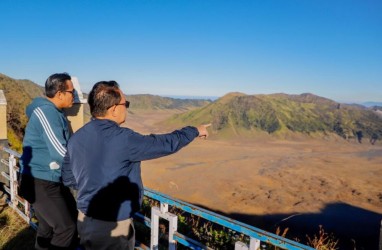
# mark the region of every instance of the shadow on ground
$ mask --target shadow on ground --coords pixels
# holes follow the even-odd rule
[[[21,250],[19,249],[28,250],[34,250],[34,243],[36,232],[35,230],[30,227],[28,227],[21,231],[13,238],[6,242],[4,246],[1,246],[0,250]]]
[[[314,235],[318,235],[320,224],[327,234],[333,234],[336,239],[339,239],[338,249],[355,249],[360,250],[365,249],[378,249],[379,245],[379,239],[381,226],[382,214],[380,214],[347,204],[343,203],[330,203],[319,213],[284,214],[252,215],[237,213],[226,214],[219,211],[214,212],[264,230],[270,232],[275,233],[278,226],[282,229],[289,228],[286,237],[293,240],[297,237],[301,243],[306,244],[307,240],[306,234],[312,239]],[[203,207],[201,205],[196,206]]]

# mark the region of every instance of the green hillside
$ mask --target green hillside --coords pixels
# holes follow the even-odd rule
[[[21,143],[24,132],[25,127],[27,123],[27,118],[25,114],[25,108],[32,100],[34,98],[38,96],[43,96],[44,90],[42,87],[28,80],[16,80],[0,73],[0,89],[3,90],[7,101],[7,128],[8,140],[12,148],[20,152],[21,152],[22,148]]]
[[[351,105],[341,104],[328,99],[311,94],[292,95],[282,94],[260,95],[247,95],[239,93],[230,93],[205,107],[182,114],[174,116],[168,123],[185,124],[193,124],[208,123],[212,122],[212,126],[215,133],[222,136],[243,135],[254,134],[257,132],[265,132],[269,134],[281,135],[290,132],[295,132],[309,134],[318,132],[322,134],[334,133],[344,138],[359,137],[364,137],[368,138],[375,137],[382,138],[382,119],[375,108],[368,108],[358,105]]]
[[[213,133],[222,138],[241,135],[246,136],[255,135],[260,132],[275,135],[284,135],[292,132],[310,135],[317,133],[324,135],[329,134],[336,134],[344,138],[382,138],[382,117],[381,107],[373,107],[367,108],[360,105],[351,105],[341,104],[328,99],[311,94],[292,95],[282,94],[260,95],[248,95],[241,93],[230,93],[213,102],[206,100],[188,100],[163,97],[152,95],[128,95],[127,99],[131,102],[131,112],[149,110],[155,110],[178,109],[186,112],[173,117],[167,122],[178,125],[191,124],[212,123]],[[36,96],[43,96],[44,91],[42,87],[28,80],[16,80],[0,73],[0,88],[4,91],[7,101],[8,139],[13,149],[21,151],[21,143],[27,121],[25,114],[25,108]],[[85,115],[90,112],[86,104]]]
[[[146,94],[141,94],[139,95],[127,95],[126,98],[130,101],[131,105],[130,106],[131,110],[151,110],[172,109],[187,110],[196,108],[197,107],[202,107],[212,102],[207,100],[193,99],[177,99]]]

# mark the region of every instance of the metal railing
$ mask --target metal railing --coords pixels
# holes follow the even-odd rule
[[[19,168],[17,165],[17,160],[21,155],[15,151],[4,147],[2,150],[1,155],[8,154],[8,158],[4,157],[1,157],[0,162],[4,166],[8,166],[8,172],[1,171],[1,175],[9,182],[9,186],[5,185],[3,187],[4,191],[9,194],[9,198],[6,200],[9,206],[13,209],[28,223],[36,230],[37,226],[32,220],[32,210],[29,203],[18,195],[18,178]]]
[[[149,198],[160,202],[159,208],[155,206],[151,207],[151,218],[146,217],[139,212],[136,216],[151,230],[150,245],[150,249],[159,249],[159,218],[167,220],[169,224],[168,231],[168,249],[175,249],[178,244],[185,246],[191,249],[212,249],[185,235],[178,232],[178,216],[173,213],[169,212],[169,207],[174,207],[195,216],[199,217],[233,231],[246,236],[250,239],[248,244],[239,241],[235,242],[234,250],[255,250],[260,249],[261,244],[265,243],[285,249],[295,250],[300,249],[312,250],[313,248],[260,229],[229,218],[180,200],[168,196],[153,190],[145,188],[144,195]],[[8,173],[2,171],[1,175],[5,177],[9,182],[9,186],[4,187],[5,191],[9,194],[8,204],[12,208],[27,222],[33,227],[37,228],[36,224],[31,221],[32,215],[31,208],[28,202],[18,196],[18,175],[17,158],[20,158],[20,154],[8,148],[2,148],[2,151],[8,154],[8,158],[4,157],[0,161],[8,167]]]

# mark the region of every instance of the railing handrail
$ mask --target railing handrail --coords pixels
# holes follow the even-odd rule
[[[5,147],[0,147],[0,149],[6,152],[11,155],[13,155],[18,158],[22,157],[21,156],[21,154],[9,148]]]
[[[253,249],[261,242],[265,242],[282,248],[294,250],[304,249],[305,250],[313,250],[313,248],[260,229],[213,212],[196,206],[181,200],[173,198],[167,195],[151,189],[149,188],[144,188],[144,195],[161,203],[161,210],[152,207],[152,219],[141,216],[146,221],[151,220],[151,227],[158,224],[153,223],[158,221],[158,216],[166,219],[175,220],[171,223],[176,225],[173,230],[171,237],[173,242],[177,239],[179,244],[183,244],[186,242],[183,237],[187,237],[181,234],[176,231],[177,225],[177,216],[168,212],[168,206],[174,206],[184,211],[202,218],[242,234],[249,236],[251,240],[250,247],[238,247],[238,249]],[[11,192],[16,192],[11,194],[11,199],[8,203],[12,208],[16,210],[20,216],[34,227],[37,226],[29,220],[31,215],[30,211],[29,202],[18,200],[17,192],[17,188],[13,188]],[[15,157],[19,159],[22,155],[13,150],[3,146],[0,150],[7,152],[9,155],[9,175],[3,174],[2,175],[8,178],[12,183],[12,185],[17,185],[17,175],[15,174],[18,170]],[[20,210],[16,204],[20,202],[25,206],[25,211]],[[192,246],[201,245],[194,240],[188,238],[188,244],[193,241],[196,242]],[[175,245],[173,243],[169,245],[169,249],[175,249]],[[157,238],[152,238],[151,241],[157,241]],[[157,249],[157,245],[152,246],[153,249]],[[153,215],[153,210],[157,214]],[[156,230],[155,228],[151,228],[151,230]],[[205,248],[196,248],[199,249],[207,249]],[[153,216],[157,217],[153,220]]]
[[[31,218],[32,214],[29,202],[18,196],[18,183],[17,179],[18,177],[17,173],[19,170],[16,163],[16,158],[20,158],[21,154],[9,148],[5,147],[0,147],[0,151],[3,151],[9,154],[9,158],[6,160],[1,158],[1,163],[8,165],[8,169],[9,173],[1,172],[0,174],[4,177],[9,181],[10,187],[4,186],[4,191],[10,194],[10,198],[6,200],[9,206],[17,212],[32,228],[37,229],[36,223],[32,222]],[[19,204],[23,205],[24,209],[22,210],[19,206]]]
[[[166,195],[157,191],[147,188],[145,188],[144,194],[149,197],[167,204],[181,209],[191,214],[198,216],[215,223],[238,232],[260,240],[260,241],[270,243],[273,245],[289,249],[315,249],[308,246],[302,244],[277,235],[249,225],[227,217],[202,208],[196,206],[178,199],[173,198]]]

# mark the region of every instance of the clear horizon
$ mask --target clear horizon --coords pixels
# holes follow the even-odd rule
[[[0,72],[15,79],[28,79],[42,86],[50,73],[67,72],[79,78],[83,92],[88,92],[94,83],[101,80],[117,80],[126,94],[148,94],[164,96],[222,96],[230,92],[241,92],[250,95],[280,93],[293,94],[310,93],[344,103],[382,102],[382,2],[375,0],[366,1],[344,0],[332,1],[272,0],[264,2],[227,0],[221,1],[164,1],[90,1],[17,1],[5,0],[0,2],[2,13],[0,48]]]

